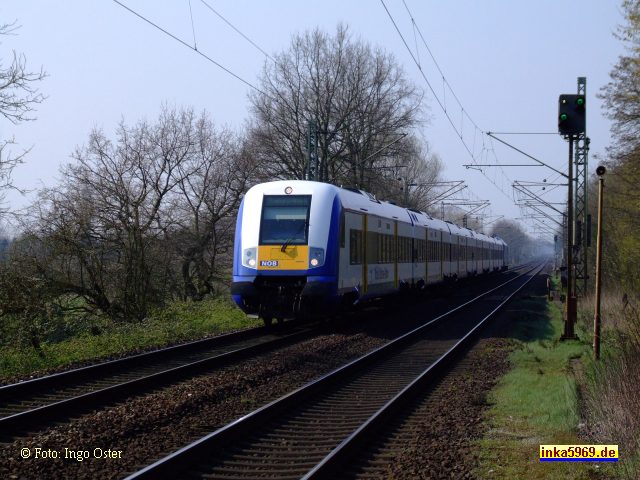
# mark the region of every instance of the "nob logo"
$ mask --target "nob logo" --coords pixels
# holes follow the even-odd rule
[[[267,267],[277,267],[278,265],[278,261],[276,260],[264,260],[260,261],[260,266]]]

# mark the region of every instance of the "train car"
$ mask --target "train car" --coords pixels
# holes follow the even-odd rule
[[[259,315],[268,326],[273,321],[308,314],[331,312],[370,299],[392,294],[402,290],[425,289],[431,285],[506,268],[506,244],[501,239],[484,235],[432,217],[425,213],[378,200],[374,195],[360,190],[343,188],[324,183],[297,180],[293,181],[277,181],[256,185],[246,193],[239,210],[235,235],[233,277],[231,292],[235,301],[245,313]]]

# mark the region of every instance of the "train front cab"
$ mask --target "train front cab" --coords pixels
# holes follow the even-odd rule
[[[247,193],[240,208],[236,230],[234,273],[231,291],[233,299],[245,313],[259,315],[268,326],[274,318],[278,320],[325,312],[332,309],[337,298],[337,251],[336,246],[339,233],[340,203],[330,189],[311,182],[274,182],[255,187]]]

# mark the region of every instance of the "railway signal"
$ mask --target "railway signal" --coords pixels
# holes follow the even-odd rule
[[[580,138],[584,136],[586,128],[586,98],[583,91],[577,94],[563,94],[559,96],[558,127],[559,133],[565,137],[569,143],[568,183],[567,220],[567,294],[565,328],[561,339],[576,339],[574,328],[577,315],[576,306],[577,301],[576,294],[576,281],[577,273],[573,255],[580,253],[574,248],[579,248],[579,235],[574,238],[575,227],[574,208],[574,199],[573,152],[574,142],[579,145]],[[579,226],[580,234],[583,230]]]
[[[568,136],[576,136],[585,132],[586,126],[586,101],[584,95],[576,94],[564,94],[559,96],[558,130],[561,135]]]

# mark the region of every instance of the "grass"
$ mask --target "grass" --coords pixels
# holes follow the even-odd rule
[[[579,413],[577,387],[572,371],[572,362],[580,359],[588,353],[589,346],[582,341],[559,341],[563,328],[562,314],[559,305],[546,301],[546,295],[520,300],[516,307],[518,317],[513,326],[512,336],[517,339],[518,346],[511,355],[510,359],[513,366],[489,395],[490,407],[487,418],[491,429],[479,443],[480,455],[480,465],[475,473],[480,478],[503,479],[573,479],[598,478],[598,471],[611,469],[608,465],[581,463],[539,463],[539,444],[585,444],[584,440],[578,438]]]
[[[619,445],[621,460],[617,465],[616,472],[622,478],[633,480],[640,478],[640,419],[637,414],[640,409],[640,313],[638,309],[639,302],[635,297],[623,299],[623,290],[613,288],[602,294],[602,315],[601,360],[587,362],[585,368],[583,396],[587,421],[592,425],[602,443],[614,443]],[[578,314],[578,326],[583,335],[591,341],[593,337],[593,297],[585,297],[579,305]]]
[[[147,319],[140,323],[115,324],[103,319],[99,328],[92,333],[86,329],[73,336],[57,341],[42,342],[42,355],[30,346],[20,347],[5,344],[0,347],[0,379],[29,376],[35,373],[106,357],[117,356],[217,334],[258,325],[258,320],[249,318],[229,301],[220,299],[211,299],[200,302],[176,302],[154,313]]]

